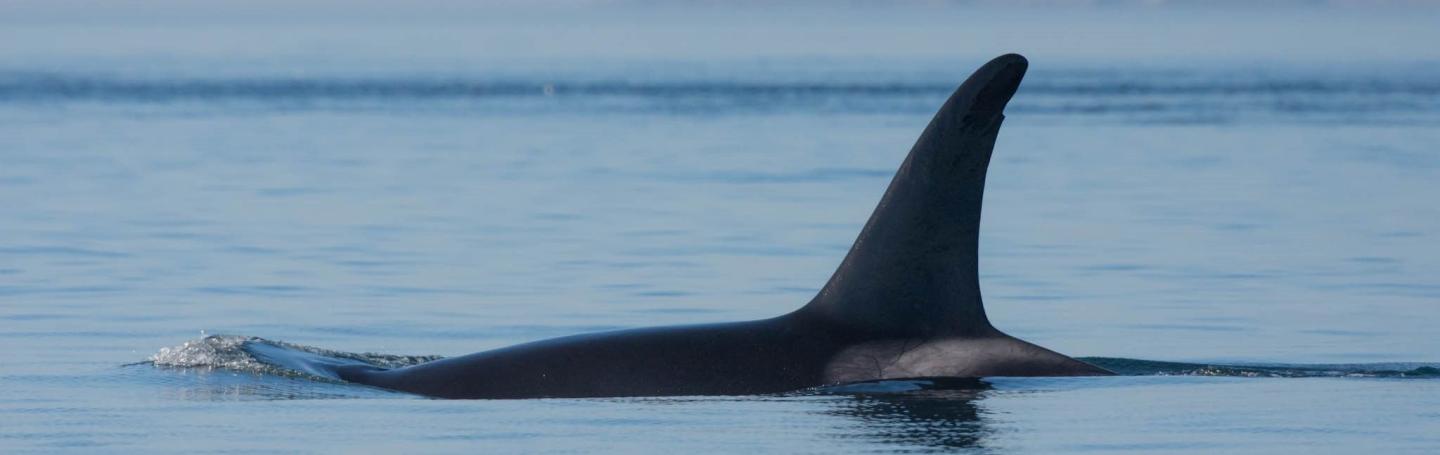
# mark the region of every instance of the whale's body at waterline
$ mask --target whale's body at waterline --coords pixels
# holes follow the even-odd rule
[[[758,321],[636,329],[562,337],[394,369],[388,369],[325,358],[287,360],[304,371],[367,385],[443,398],[507,398],[757,394],[783,392],[819,386],[892,379],[948,377],[1105,375],[1109,371],[1006,335],[991,325],[983,308],[977,270],[978,237],[985,176],[1007,104],[1021,82],[1029,63],[1022,57],[1010,53],[984,64],[955,91],[922,133],[838,270],[812,301],[790,314]],[[262,346],[249,350],[261,358],[271,357]]]

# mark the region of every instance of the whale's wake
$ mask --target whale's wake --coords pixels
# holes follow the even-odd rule
[[[1317,364],[1261,363],[1190,363],[1103,357],[1079,357],[1084,361],[1098,365],[1125,376],[1203,376],[1293,378],[1338,377],[1375,378],[1425,378],[1440,379],[1440,363],[1399,362],[1383,363]]]
[[[328,369],[317,367],[330,365],[367,365],[385,368],[405,367],[444,358],[436,355],[397,355],[343,352],[250,336],[213,335],[172,347],[162,348],[144,363],[157,367],[196,370],[221,370],[342,384]],[[1084,361],[1106,368],[1123,376],[1188,376],[1286,378],[1359,378],[1440,379],[1440,363],[1363,363],[1341,364],[1235,363],[1192,363],[1104,357],[1080,357]],[[902,392],[925,388],[973,388],[981,384],[978,380],[950,379],[927,379],[923,381],[883,381],[885,385],[848,385],[823,388],[823,392],[844,393]]]
[[[333,382],[341,382],[338,378],[312,366],[317,363],[363,364],[385,368],[398,368],[440,359],[444,356],[414,356],[343,352],[256,337],[229,335],[211,335],[173,347],[162,348],[145,362],[158,367],[196,369],[221,369],[231,371]]]

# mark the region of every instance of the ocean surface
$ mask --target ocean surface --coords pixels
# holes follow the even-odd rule
[[[233,6],[214,15],[180,5],[151,15],[117,7],[58,11],[20,1],[0,21],[0,452],[489,452],[1436,453],[1440,440],[1440,57],[1422,43],[1440,42],[1435,11],[989,10],[702,11],[521,10],[498,16],[450,3],[455,12],[386,14],[380,6],[333,12],[313,6],[292,16]],[[840,261],[909,147],[949,91],[988,58],[1015,50],[1029,55],[1032,69],[1009,109],[989,173],[981,241],[981,280],[991,321],[1013,335],[1127,373],[1116,377],[883,383],[770,396],[443,401],[322,380],[257,362],[239,348],[244,342],[268,342],[403,364],[562,335],[643,326],[756,319],[787,312],[808,301]]]

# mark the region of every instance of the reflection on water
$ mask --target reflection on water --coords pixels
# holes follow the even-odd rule
[[[163,399],[196,402],[261,401],[355,398],[380,398],[408,396],[397,392],[356,385],[328,383],[301,378],[214,368],[157,367],[146,363],[125,365],[117,373],[116,378],[132,387],[146,387],[154,390],[157,397]]]
[[[990,386],[982,380],[951,380],[936,387],[898,393],[880,393],[856,394],[848,399],[835,401],[825,414],[854,419],[859,424],[845,426],[845,431],[837,433],[838,438],[861,438],[897,448],[912,447],[943,449],[967,449],[982,448],[987,437],[994,431],[988,428],[981,408],[978,404]]]

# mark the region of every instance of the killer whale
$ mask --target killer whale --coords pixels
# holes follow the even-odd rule
[[[377,387],[442,398],[510,398],[760,394],[784,392],[819,386],[892,379],[947,377],[1108,375],[1109,371],[1009,336],[990,325],[983,308],[977,266],[981,206],[986,173],[1007,105],[1029,66],[1026,58],[1009,53],[984,64],[954,91],[919,137],[840,266],[816,296],[800,309],[775,318],[743,322],[633,329],[556,338],[393,369],[337,359],[290,357],[300,371]],[[252,347],[246,350],[264,360],[277,357],[271,350]]]

